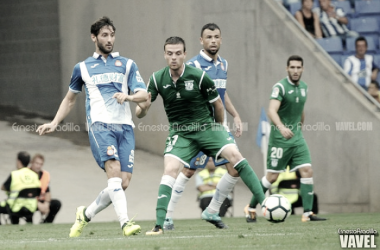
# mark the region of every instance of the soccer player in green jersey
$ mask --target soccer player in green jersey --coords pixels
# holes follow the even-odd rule
[[[156,211],[156,226],[145,234],[149,235],[158,235],[163,233],[163,226],[173,187],[179,170],[182,166],[189,167],[190,160],[201,151],[218,161],[224,158],[232,164],[229,172],[237,171],[241,178],[261,204],[265,197],[258,178],[245,158],[241,155],[232,139],[222,125],[224,117],[224,108],[215,85],[211,78],[203,70],[184,64],[186,52],[184,39],[177,37],[171,37],[166,40],[164,47],[164,56],[167,62],[168,66],[154,73],[150,78],[148,85],[148,91],[151,96],[151,100],[145,103],[138,104],[136,108],[136,115],[140,118],[146,115],[151,103],[160,94],[163,100],[164,106],[170,125],[170,130],[166,142],[166,147],[164,153],[164,171],[159,188]],[[208,208],[202,214],[202,218],[220,228],[226,228],[219,216],[218,211]],[[218,190],[215,195],[226,196],[230,193],[236,183],[233,176],[223,180],[223,189]]]
[[[301,176],[300,180],[301,184],[300,188],[304,211],[302,218],[302,222],[311,221],[320,221],[326,219],[315,216],[312,211],[314,194],[313,189],[313,172],[311,166],[311,161],[310,152],[302,133],[302,127],[304,120],[304,106],[307,98],[308,90],[306,83],[300,80],[303,72],[303,60],[300,56],[294,55],[287,59],[287,67],[288,77],[281,80],[273,86],[269,104],[268,115],[272,122],[267,157],[267,174],[262,178],[261,183],[263,191],[266,192],[277,179],[280,172],[284,172],[289,164],[291,172],[299,170]],[[256,222],[256,213],[255,208],[259,200],[253,195],[248,209],[249,215],[247,222]]]

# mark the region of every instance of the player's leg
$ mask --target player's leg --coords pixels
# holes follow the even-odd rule
[[[194,175],[196,168],[204,168],[207,162],[208,158],[203,152],[199,152],[190,162],[190,168],[184,167],[181,172],[178,176],[173,187],[172,192],[171,198],[167,210],[167,212],[164,224],[164,230],[173,230],[174,228],[173,215],[176,204],[178,203],[185,189],[186,185],[190,179]]]
[[[163,226],[165,219],[169,202],[171,198],[172,190],[179,171],[182,166],[185,165],[189,168],[189,163],[192,157],[199,152],[199,148],[197,144],[193,143],[193,139],[189,139],[177,134],[173,130],[170,134],[166,142],[166,148],[164,152],[164,173],[161,180],[158,192],[157,204],[156,209],[156,224],[154,228],[150,231],[146,232],[146,235],[157,235],[163,233]]]
[[[302,216],[302,222],[311,221],[321,221],[326,219],[318,217],[312,213],[313,206],[314,194],[313,171],[311,165],[311,159],[309,149],[305,141],[302,145],[296,146],[292,159],[289,165],[291,172],[299,170],[301,176],[300,181],[300,194],[302,198],[304,212]]]

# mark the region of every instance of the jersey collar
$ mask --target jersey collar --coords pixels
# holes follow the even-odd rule
[[[287,79],[288,83],[294,86],[295,86],[297,85],[293,83],[289,78],[289,76],[287,76]]]
[[[200,54],[206,61],[211,62],[213,63],[213,59],[207,55],[204,51],[205,50],[201,50],[200,53]],[[221,61],[221,59],[219,55],[218,54],[217,61],[215,64],[218,65]]]
[[[184,74],[186,66],[184,62],[183,64],[183,68],[184,68],[182,73],[181,73],[180,77],[182,77],[183,73]],[[171,71],[170,70],[170,66],[169,69],[169,74],[172,79]]]
[[[101,58],[104,62],[105,61],[107,60],[99,54],[95,52],[94,51],[93,58],[97,59]],[[113,58],[117,57],[119,56],[119,52],[114,52],[109,55],[110,56]]]

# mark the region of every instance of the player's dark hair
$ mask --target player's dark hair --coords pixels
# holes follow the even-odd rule
[[[175,37],[170,37],[167,39],[166,40],[164,46],[164,50],[165,52],[165,48],[167,44],[183,44],[184,49],[184,53],[186,50],[186,48],[185,41],[180,37],[173,36]]]
[[[112,27],[112,28],[115,33],[116,29],[113,23],[108,17],[104,16],[100,18],[99,18],[95,23],[91,25],[91,34],[94,34],[96,37],[99,33],[100,29],[104,27],[104,26],[108,26]]]
[[[362,36],[358,37],[355,41],[355,47],[356,47],[358,42],[360,41],[364,41],[366,45],[366,48],[368,46],[366,38]]]
[[[302,66],[303,66],[303,61],[302,57],[301,57],[297,55],[293,55],[289,57],[287,61],[287,66],[289,66],[291,60],[292,61],[300,61]]]
[[[26,152],[26,151],[22,151],[18,153],[17,158],[20,161],[23,166],[23,167],[27,167],[30,161],[30,157],[29,153]]]
[[[302,0],[301,3],[304,4],[305,0]],[[314,0],[311,1],[314,2]]]
[[[207,23],[209,24],[205,24],[202,28],[201,33],[201,37],[202,37],[204,30],[208,29],[212,31],[215,31],[213,30],[218,29],[220,32],[221,34],[221,31],[218,25],[214,23]]]

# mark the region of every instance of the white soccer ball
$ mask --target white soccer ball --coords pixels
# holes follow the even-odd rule
[[[287,198],[281,195],[275,194],[268,197],[263,201],[262,206],[262,213],[263,215],[268,221],[276,223],[279,222],[283,222],[291,213],[291,205]]]

